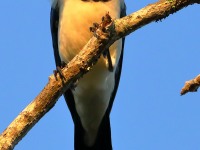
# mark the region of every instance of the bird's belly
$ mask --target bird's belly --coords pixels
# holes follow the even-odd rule
[[[93,67],[93,69],[89,72],[81,79],[79,81],[76,88],[71,92],[73,92],[76,108],[81,120],[81,122],[86,132],[85,142],[89,145],[92,145],[94,141],[97,134],[98,128],[107,108],[109,104],[110,99],[114,86],[114,74],[113,72],[109,72],[106,67],[102,68],[99,68],[100,64],[98,64]]]
[[[88,145],[92,145],[93,144],[101,121],[109,104],[110,99],[115,83],[115,77],[114,77],[116,66],[118,62],[121,51],[121,40],[119,40],[110,47],[111,58],[114,69],[113,73],[108,70],[108,65],[107,60],[102,56],[95,65],[91,71],[90,71],[79,80],[77,85],[73,92],[77,112],[80,117],[83,126],[86,132],[86,136],[85,140]],[[109,11],[113,17],[118,18],[120,14],[116,13],[112,13],[112,7],[104,6],[92,5],[88,3],[85,5],[80,5],[73,2],[73,6],[69,6],[72,4],[66,2],[66,7],[63,7],[61,14],[61,20],[59,23],[59,53],[62,61],[64,61],[67,63],[79,52],[92,36],[92,33],[90,33],[89,28],[94,22],[100,22],[102,17],[105,13]],[[68,9],[73,9],[73,11]],[[82,1],[79,2],[82,3]]]

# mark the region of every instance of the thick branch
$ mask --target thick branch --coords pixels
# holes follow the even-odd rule
[[[142,9],[132,14],[121,19],[116,20],[107,26],[107,30],[108,30],[110,34],[104,33],[99,29],[97,31],[97,36],[92,37],[88,43],[78,55],[63,69],[63,73],[66,79],[62,81],[59,77],[57,81],[53,75],[49,76],[49,81],[45,87],[42,91],[18,116],[4,131],[0,136],[0,150],[11,150],[40,119],[54,106],[58,99],[66,89],[67,89],[76,81],[81,78],[84,74],[88,72],[95,63],[103,51],[105,49],[109,47],[112,43],[118,39],[127,35],[141,27],[153,21],[157,21],[162,19],[175,12],[191,4],[200,3],[200,0],[161,0],[156,3],[149,5]]]
[[[120,36],[125,36],[141,27],[150,23],[154,21],[158,21],[163,19],[176,12],[189,5],[191,5],[195,3],[199,3],[200,5],[200,0],[161,0],[153,4],[149,4],[149,5],[134,13],[130,15],[123,18],[124,19],[119,19],[115,21],[116,27],[117,36],[122,37]]]

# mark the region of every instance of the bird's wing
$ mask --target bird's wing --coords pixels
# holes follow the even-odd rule
[[[54,4],[53,2],[50,14],[50,21],[51,31],[53,47],[54,51],[54,55],[56,66],[56,67],[61,66],[61,59],[59,54],[58,39],[58,34],[59,18],[59,6],[58,1],[54,1]],[[75,108],[75,104],[73,95],[70,89],[64,93],[64,95],[65,99],[71,113],[74,123],[76,122],[76,124],[80,124],[80,119]]]
[[[120,58],[118,63],[117,66],[115,73],[115,84],[114,89],[112,93],[108,108],[107,109],[106,113],[109,114],[110,114],[111,109],[113,104],[113,102],[115,98],[117,91],[120,79],[122,67],[123,57],[124,48],[125,38],[122,38],[122,48]],[[120,17],[121,18],[125,16],[126,16],[126,7],[125,2],[124,4],[121,8]]]
[[[53,4],[51,9],[50,16],[50,23],[52,38],[53,47],[54,51],[54,54],[56,66],[61,66],[61,60],[59,55],[58,46],[58,32],[59,16],[59,7],[58,2],[54,4]]]

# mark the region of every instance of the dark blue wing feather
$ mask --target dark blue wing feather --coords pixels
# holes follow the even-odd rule
[[[50,17],[50,24],[51,28],[52,40],[54,52],[55,62],[56,62],[56,66],[61,66],[61,60],[59,55],[58,46],[58,31],[59,15],[59,8],[57,3],[56,6],[51,8]]]
[[[122,46],[121,55],[116,69],[115,76],[115,84],[114,89],[112,93],[110,102],[106,113],[109,115],[112,108],[113,102],[115,98],[117,91],[120,79],[122,67],[123,58],[124,48],[125,38],[122,38]],[[126,17],[126,6],[124,3],[124,5],[121,9],[120,18],[124,17],[125,15]]]

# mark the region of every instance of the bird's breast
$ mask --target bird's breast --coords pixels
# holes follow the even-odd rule
[[[108,106],[115,83],[115,69],[118,62],[121,51],[121,40],[118,40],[109,48],[111,55],[112,62],[114,69],[113,73],[108,70],[108,64],[107,60],[102,55],[98,62],[93,68],[90,72],[83,76],[79,81],[76,88],[72,91],[73,93],[77,111],[80,118],[83,126],[86,132],[86,142],[89,146],[93,144],[98,130],[99,125],[104,114]],[[79,52],[92,36],[92,34],[89,30],[89,27],[95,22],[100,23],[102,18],[108,11],[113,19],[119,18],[120,14],[120,0],[112,0],[106,3],[100,2],[84,2],[80,0],[63,0],[63,2],[60,11],[59,31],[58,32],[59,37],[58,41],[59,45],[59,53],[62,61],[64,61],[67,63]]]
[[[95,22],[100,23],[101,21],[102,16],[104,16],[108,11],[113,19],[118,18],[119,18],[120,13],[119,8],[120,10],[119,0],[113,0],[109,2],[104,3],[102,2],[84,2],[80,0],[64,0],[62,3],[60,11],[59,34],[59,50],[62,61],[63,60],[68,62],[69,61],[79,52],[92,36],[92,34],[89,30],[89,29]]]

